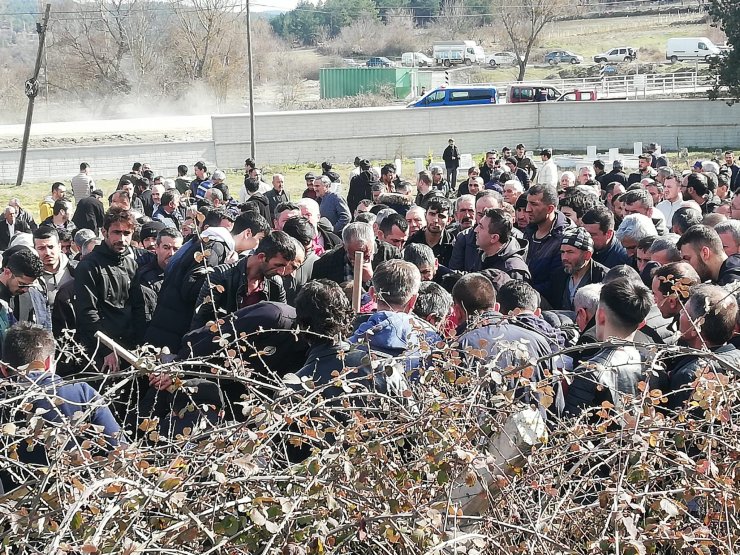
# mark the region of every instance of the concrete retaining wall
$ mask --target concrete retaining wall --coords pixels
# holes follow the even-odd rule
[[[438,159],[449,138],[454,136],[462,151],[474,153],[522,142],[529,148],[550,147],[559,150],[585,151],[587,146],[594,145],[601,151],[616,147],[630,153],[634,142],[659,142],[668,150],[674,151],[682,147],[719,148],[740,146],[740,107],[706,100],[648,100],[637,101],[583,102],[454,107],[422,109],[385,108],[259,113],[256,119],[257,159],[260,164],[289,164],[328,159],[337,162],[347,162],[359,156],[375,160],[390,160],[407,157],[425,157],[431,150]],[[127,171],[133,161],[146,161],[162,173],[173,176],[178,164],[205,160],[210,168],[241,168],[250,151],[249,119],[246,114],[212,116],[212,141],[102,146],[84,146],[29,150],[26,177],[29,181],[69,178],[77,173],[80,160],[91,163],[97,177],[115,177]],[[0,182],[15,182],[19,151],[0,151]]]
[[[173,177],[177,175],[177,165],[186,164],[190,166],[199,159],[211,163],[216,159],[213,141],[199,141],[197,142],[181,142],[128,144],[42,148],[28,149],[24,177],[24,181],[32,182],[68,179],[79,173],[79,163],[85,161],[92,165],[94,178],[113,178],[118,177],[130,170],[132,163],[138,161],[150,163],[153,168],[167,176]],[[0,183],[16,183],[20,150],[0,150]]]

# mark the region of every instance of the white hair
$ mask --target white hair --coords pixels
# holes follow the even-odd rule
[[[632,214],[625,217],[615,233],[618,240],[622,242],[624,238],[628,238],[638,242],[647,237],[658,236],[655,226],[650,218],[641,214]]]
[[[574,297],[573,304],[575,311],[577,311],[582,308],[586,310],[587,314],[591,317],[595,314],[598,307],[601,290],[604,284],[598,283],[596,284],[589,284],[578,289]]]
[[[570,171],[566,171],[561,174],[559,181],[558,179],[559,184],[563,177],[566,177],[571,185],[574,186],[576,182],[576,177],[574,173]]]
[[[308,198],[302,198],[295,203],[300,207],[303,207],[312,214],[317,215],[320,213],[319,204],[315,200]]]
[[[511,179],[513,180],[509,180],[504,183],[504,187],[508,187],[507,186],[515,188],[519,193],[523,193],[524,189],[523,185],[520,181],[516,179]]]
[[[702,163],[702,173],[713,172],[711,173],[719,174],[720,168],[718,164],[716,162],[712,161],[706,161]]]

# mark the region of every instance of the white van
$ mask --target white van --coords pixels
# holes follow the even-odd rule
[[[691,60],[706,61],[715,56],[719,56],[721,52],[719,48],[713,44],[711,40],[705,37],[690,37],[686,38],[672,38],[667,41],[666,54],[666,59],[674,63],[683,60]]]
[[[401,65],[404,67],[430,67],[434,65],[434,60],[426,55],[420,52],[406,52],[402,54],[401,61]]]

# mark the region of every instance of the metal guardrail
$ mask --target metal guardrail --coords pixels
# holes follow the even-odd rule
[[[536,80],[524,80],[528,84],[535,84],[555,87],[563,92],[567,92],[574,89],[587,90],[596,90],[599,98],[634,98],[646,95],[704,92],[715,84],[710,77],[693,72],[683,72],[666,74],[640,74],[598,77]],[[507,82],[485,83],[501,90],[504,94],[509,85],[517,85],[517,81]]]

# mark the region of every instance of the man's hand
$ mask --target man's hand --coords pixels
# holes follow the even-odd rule
[[[153,374],[149,376],[149,382],[150,386],[160,391],[168,389],[173,383],[172,377],[168,374],[157,373],[159,374]]]
[[[119,372],[120,368],[119,360],[117,355],[114,351],[109,354],[103,359],[102,372],[108,372],[114,374]]]

